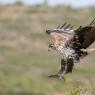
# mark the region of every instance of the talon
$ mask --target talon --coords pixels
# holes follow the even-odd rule
[[[55,75],[51,75],[47,77],[54,78],[58,77],[58,76],[56,73]]]
[[[62,80],[63,78],[65,81],[64,75],[62,74],[58,74],[58,79]]]
[[[61,80],[64,79],[65,82],[65,79],[63,75],[64,74],[54,74],[56,75],[51,75],[47,77],[53,78],[57,78]]]

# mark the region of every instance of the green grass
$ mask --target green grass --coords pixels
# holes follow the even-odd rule
[[[65,76],[66,80],[50,79],[48,75],[57,73],[60,67],[60,59],[58,55],[52,51],[53,52],[48,52],[47,50],[49,38],[45,33],[45,30],[49,28],[53,29],[59,25],[60,25],[66,21],[73,24],[76,27],[82,25],[86,25],[94,18],[95,14],[94,9],[88,8],[90,9],[72,9],[68,7],[61,6],[57,6],[53,8],[52,7],[38,6],[33,7],[33,6],[29,7],[23,6],[7,6],[9,5],[0,7],[2,11],[0,17],[0,95],[94,95],[95,93],[95,58],[95,54],[92,54],[87,57],[80,62],[79,64],[75,64],[75,67],[73,73]],[[91,18],[88,16],[91,15]],[[91,46],[94,47],[95,45]]]
[[[81,95],[78,93],[89,93],[94,92],[95,88],[95,78],[94,73],[95,71],[93,66],[95,66],[94,64],[90,64],[86,63],[84,64],[80,63],[81,64],[75,64],[77,65],[73,73],[73,74],[66,75],[66,81],[63,80],[53,79],[48,78],[48,75],[55,73],[59,68],[59,64],[56,63],[59,62],[56,57],[57,56],[49,58],[48,54],[47,56],[46,54],[45,57],[37,55],[36,56],[28,55],[19,54],[19,53],[17,54],[15,56],[15,54],[11,56],[11,55],[6,57],[6,58],[0,65],[0,71],[1,91],[2,95],[9,95],[12,93],[14,95],[28,95],[29,92],[29,95],[40,95],[38,94],[45,95],[51,93],[65,93],[68,95]],[[85,68],[85,64],[87,67],[88,68]],[[8,94],[9,92],[10,94]],[[68,94],[69,93],[71,94]]]
[[[24,23],[21,19],[13,20],[13,21],[9,19],[5,19],[7,20],[0,20],[0,27],[3,28],[7,29],[8,30],[15,30],[21,32],[22,32],[28,29],[27,25],[26,27]]]

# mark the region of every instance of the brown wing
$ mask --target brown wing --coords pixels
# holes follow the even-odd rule
[[[90,27],[92,26],[89,27],[91,28],[87,31],[86,32],[83,36],[84,36],[84,40],[82,44],[82,47],[85,48],[89,47],[95,40],[95,26]]]
[[[81,48],[88,48],[95,40],[95,18],[91,23],[91,24],[85,27],[81,27],[75,31],[76,33],[77,36],[78,34],[78,39],[81,45]]]
[[[69,42],[69,41],[73,36],[69,34],[65,33],[58,33],[54,32],[50,35],[53,37],[53,43],[55,47],[61,44],[65,44]]]

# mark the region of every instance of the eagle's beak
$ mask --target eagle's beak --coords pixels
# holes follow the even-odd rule
[[[57,48],[53,46],[55,45],[51,43],[50,45],[49,43],[48,51],[51,51],[52,49],[55,50]]]
[[[52,47],[53,47],[52,44],[49,44],[48,49],[48,51],[51,51]]]

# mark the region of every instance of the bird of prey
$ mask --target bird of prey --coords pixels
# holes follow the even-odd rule
[[[64,75],[69,73],[73,73],[72,72],[74,65],[74,63],[78,62],[83,58],[89,54],[87,50],[90,45],[95,41],[95,18],[89,25],[83,26],[78,27],[80,28],[74,29],[72,25],[65,22],[63,25],[59,26],[55,29],[46,30],[46,33],[52,37],[53,41],[50,45],[49,43],[49,50],[52,49],[56,50],[61,56],[61,67],[60,71],[57,74],[48,76],[51,77],[56,77],[60,79],[64,78]],[[93,49],[92,50],[93,52]]]

